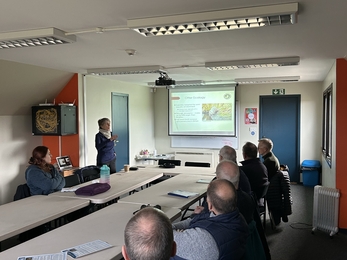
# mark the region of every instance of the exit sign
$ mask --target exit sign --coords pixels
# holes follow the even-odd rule
[[[272,95],[285,95],[285,89],[272,89]]]

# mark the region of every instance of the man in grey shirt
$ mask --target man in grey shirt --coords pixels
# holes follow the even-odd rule
[[[207,200],[209,212],[196,215],[191,219],[190,218],[184,221],[173,224],[174,232],[174,239],[177,244],[177,255],[183,258],[191,260],[213,260],[241,259],[245,252],[246,240],[248,236],[248,226],[236,206],[236,191],[234,186],[229,180],[213,180],[210,184],[207,190]]]

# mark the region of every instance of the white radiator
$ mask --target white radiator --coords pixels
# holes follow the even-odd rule
[[[330,188],[317,185],[314,188],[314,194],[313,217],[313,226],[312,233],[317,229],[327,232],[332,236],[338,232],[338,222],[339,200],[340,194],[338,189]]]
[[[210,163],[211,167],[214,168],[214,154],[211,152],[200,152],[202,153],[196,152],[190,152],[182,151],[178,151],[176,152],[175,153],[175,160],[181,160],[181,165],[184,165],[186,161],[193,162],[203,162]]]

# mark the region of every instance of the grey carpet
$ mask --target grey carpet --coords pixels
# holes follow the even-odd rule
[[[288,224],[283,222],[274,230],[272,230],[269,219],[267,219],[266,234],[272,257],[273,260],[343,260],[347,259],[347,234],[344,232],[340,232],[331,238],[327,232],[317,231],[313,234],[311,234],[313,213],[313,188],[304,186],[299,184],[292,184],[291,186],[293,201],[293,214],[289,216]]]

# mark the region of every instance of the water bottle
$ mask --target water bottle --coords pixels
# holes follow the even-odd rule
[[[110,184],[110,169],[107,165],[103,165],[100,169],[100,183],[106,183]]]

